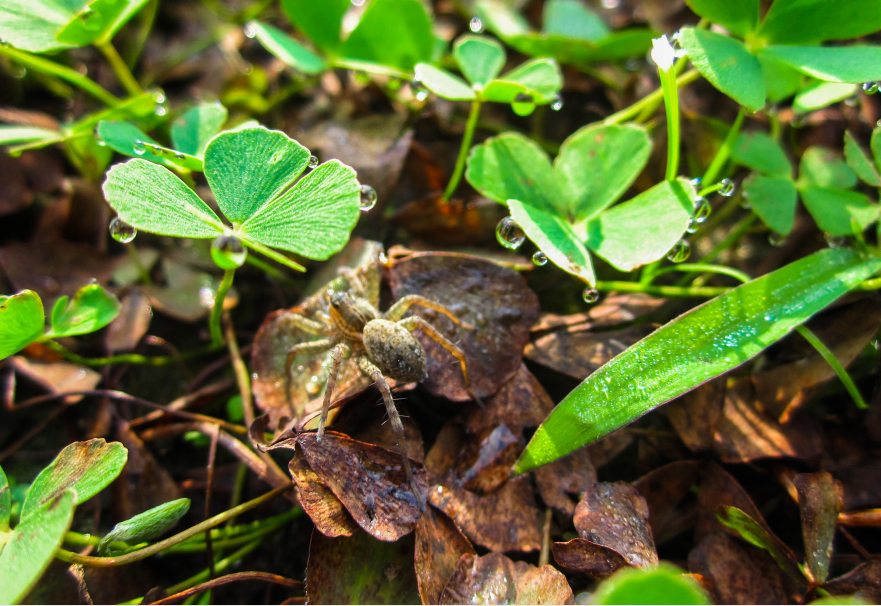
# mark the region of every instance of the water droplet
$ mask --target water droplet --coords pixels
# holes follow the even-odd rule
[[[583,290],[582,297],[585,303],[591,304],[596,302],[599,298],[600,294],[596,288],[588,287]],[[608,391],[608,386],[603,389]]]
[[[104,19],[101,14],[91,9],[88,9],[79,15],[85,29],[92,32],[99,31],[104,25]]]
[[[308,161],[308,168],[313,169],[318,166],[319,162],[318,156],[314,155],[310,155],[310,157]]]
[[[537,266],[543,266],[547,264],[548,258],[547,254],[542,251],[537,251],[532,258],[533,263]]]
[[[736,184],[731,179],[725,178],[720,183],[721,187],[718,191],[719,194],[725,197],[730,197],[734,195],[736,187]]]
[[[255,26],[251,23],[249,23],[244,26],[243,31],[244,35],[248,38],[254,38],[257,34]]]
[[[881,87],[881,81],[873,81],[864,83],[862,87],[864,92],[867,94],[874,94],[878,92]]]
[[[696,190],[700,190],[702,185],[702,178],[698,177],[691,179],[690,183],[694,188]]]
[[[510,250],[515,250],[521,246],[525,240],[525,233],[517,221],[511,217],[506,217],[499,222],[496,229],[496,234],[498,242],[504,247]]]
[[[137,233],[137,229],[124,221],[118,217],[114,217],[109,224],[109,231],[112,238],[117,241],[124,244],[133,241]]]
[[[699,224],[705,222],[713,210],[707,199],[703,197],[699,197],[694,202],[694,212],[693,219]]]
[[[154,113],[158,116],[164,116],[167,114],[167,110],[164,106],[160,105],[156,105],[154,109]]]
[[[133,150],[136,155],[141,156],[145,154],[146,148],[144,142],[140,140],[136,140],[133,146]]]
[[[245,261],[247,257],[247,250],[239,239],[233,235],[225,234],[217,237],[211,242],[211,256],[217,266],[225,270],[240,267]]]
[[[160,104],[165,102],[166,98],[165,93],[158,89],[154,89],[150,91],[155,103]]]
[[[469,25],[469,29],[474,33],[481,33],[484,29],[484,25],[482,21],[479,17],[473,17],[470,21]]]
[[[286,150],[278,150],[272,154],[269,160],[269,164],[273,165],[279,162],[286,156],[287,152]]]
[[[17,79],[23,79],[27,74],[27,69],[22,66],[12,66],[11,73],[12,76]]]
[[[97,145],[100,147],[104,147],[108,144],[102,139],[98,139],[97,141]]]
[[[512,110],[519,116],[528,116],[535,110],[535,102],[532,96],[526,93],[519,93],[514,99],[511,105]]]
[[[557,94],[554,98],[550,106],[553,111],[558,111],[562,109],[564,104],[561,94]]]
[[[181,153],[182,152],[178,152],[174,154],[174,158],[177,159],[181,160],[185,158],[185,154]]]
[[[366,212],[372,209],[376,205],[377,199],[377,195],[375,189],[369,185],[363,184],[360,189],[360,202],[359,207],[362,212]]]
[[[681,239],[673,246],[666,256],[668,260],[674,263],[681,263],[688,259],[691,251],[691,247],[688,241]]]
[[[613,9],[617,8],[620,4],[620,0],[602,0],[602,6],[607,9]]]
[[[418,80],[414,80],[410,82],[410,89],[412,94],[416,100],[420,101],[424,101],[428,96],[429,92],[427,88]]]
[[[699,227],[699,223],[695,219],[694,217],[690,217],[688,225],[686,229],[686,233],[693,234],[697,232]]]
[[[840,236],[835,236],[828,233],[824,233],[825,240],[830,248],[840,248],[846,245],[847,241],[846,237]]]
[[[317,376],[313,376],[306,384],[306,391],[311,395],[317,395],[320,391],[321,387]]]
[[[776,247],[780,247],[784,245],[788,236],[772,231],[769,235],[768,240],[770,245]]]
[[[765,321],[775,321],[777,317],[772,314],[766,314],[763,316]]]

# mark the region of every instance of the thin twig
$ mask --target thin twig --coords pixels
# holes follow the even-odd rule
[[[224,321],[225,337],[242,401],[243,414],[246,427],[250,427],[254,420],[253,400],[252,396],[251,387],[250,376],[246,365],[242,358],[237,342],[233,326],[228,314],[224,314]]]
[[[204,516],[206,520],[210,518],[210,508],[212,493],[212,487],[214,475],[217,446],[220,429],[215,425],[211,425],[209,428],[211,440],[209,450],[206,483]],[[205,529],[205,535],[206,555],[210,579],[214,579],[216,576],[213,547],[210,529]],[[209,603],[213,603],[213,599],[209,599]]]
[[[226,575],[196,586],[160,600],[150,603],[155,605],[166,604],[173,604],[188,597],[216,588],[229,583],[241,581],[254,580],[272,583],[281,585],[295,589],[304,589],[304,582],[264,572],[240,572]]]

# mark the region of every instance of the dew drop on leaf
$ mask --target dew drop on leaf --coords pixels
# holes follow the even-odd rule
[[[91,9],[88,9],[79,15],[85,29],[92,32],[99,31],[104,25],[104,20],[101,14]]]
[[[718,191],[720,195],[726,197],[730,197],[734,195],[736,187],[735,183],[731,179],[725,178],[720,183],[721,187]]]
[[[211,256],[217,266],[225,270],[240,267],[245,261],[247,257],[247,250],[239,239],[233,235],[225,234],[217,237],[212,241],[211,248]]]
[[[360,202],[359,207],[362,212],[366,212],[372,209],[376,205],[377,199],[377,195],[375,189],[369,185],[363,184],[365,185],[361,185],[360,194]]]
[[[515,250],[521,246],[525,240],[525,233],[517,221],[511,217],[506,217],[499,222],[496,229],[496,234],[498,242],[504,247],[510,250]]]
[[[835,236],[828,233],[824,233],[824,237],[827,243],[830,248],[840,248],[846,245],[847,241],[846,237],[840,236]]]
[[[243,31],[244,35],[248,38],[254,38],[256,35],[256,29],[253,24],[249,23],[244,26]]]
[[[165,116],[167,113],[167,109],[162,105],[156,105],[154,111],[154,113],[158,116]]]
[[[310,155],[310,157],[308,161],[308,168],[313,169],[318,166],[319,162],[318,156],[314,155]]]
[[[585,303],[591,304],[596,302],[599,298],[600,294],[596,288],[588,287],[583,290],[582,296]]]
[[[418,80],[414,80],[410,82],[410,89],[413,96],[416,100],[420,101],[424,101],[428,96],[428,91],[426,87]]]
[[[699,197],[694,202],[694,211],[693,220],[699,224],[705,222],[713,209],[707,199],[703,197]]]
[[[873,81],[871,82],[867,82],[862,84],[863,91],[867,94],[874,94],[878,92],[881,87],[881,81]]]
[[[701,177],[697,177],[692,179],[691,179],[690,183],[695,189],[696,190],[700,190],[702,185],[702,179]]]
[[[109,224],[109,231],[112,238],[117,241],[124,244],[133,241],[137,233],[137,229],[124,221],[118,217],[114,217]]]
[[[552,110],[557,111],[562,110],[564,103],[561,95],[557,94],[554,98],[550,106]]]
[[[474,33],[480,33],[484,30],[484,26],[482,20],[478,17],[473,17],[470,21],[469,25],[469,29]]]
[[[699,224],[694,217],[690,217],[688,225],[686,229],[686,233],[693,234],[697,232],[699,227]]]
[[[279,150],[274,152],[270,159],[268,163],[274,165],[281,161],[285,156],[287,152],[284,150]]]
[[[784,245],[786,241],[786,236],[776,232],[772,231],[769,235],[768,240],[770,245],[776,247],[780,247]]]
[[[688,259],[691,251],[691,247],[688,241],[680,239],[666,255],[668,260],[674,263],[681,263]]]
[[[537,251],[532,258],[533,263],[537,266],[543,266],[547,264],[548,258],[547,254],[542,251]]]
[[[136,155],[141,156],[146,152],[146,148],[144,142],[140,140],[136,140],[133,146],[133,150]]]
[[[519,116],[529,116],[535,109],[536,105],[532,96],[526,93],[519,93],[514,99],[511,105],[512,110]]]

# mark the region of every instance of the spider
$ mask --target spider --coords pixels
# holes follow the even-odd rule
[[[350,290],[330,293],[329,313],[318,312],[316,321],[299,314],[291,314],[288,319],[303,331],[324,338],[295,345],[288,352],[285,370],[290,379],[293,360],[297,355],[314,354],[330,351],[331,366],[326,384],[317,433],[317,442],[322,439],[335,385],[342,360],[354,357],[360,372],[372,379],[381,393],[403,462],[403,467],[420,507],[424,508],[423,500],[416,485],[404,445],[404,428],[394,402],[386,377],[405,382],[420,382],[427,378],[425,350],[411,332],[418,329],[439,344],[458,360],[467,390],[476,398],[470,386],[464,353],[424,319],[418,316],[403,317],[412,305],[419,305],[445,315],[457,325],[472,331],[472,326],[464,324],[442,305],[419,295],[407,295],[398,300],[383,314],[377,309],[378,285],[370,281],[366,286],[352,269],[342,268],[340,272],[349,284]]]

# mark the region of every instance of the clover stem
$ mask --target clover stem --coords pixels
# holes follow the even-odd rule
[[[64,348],[61,344],[51,340],[42,341],[42,344],[52,349],[68,360],[77,364],[93,367],[117,364],[130,364],[152,366],[162,366],[181,362],[185,360],[195,358],[216,351],[221,346],[212,344],[175,355],[161,356],[149,356],[133,353],[93,358],[81,356]]]
[[[741,107],[740,111],[708,168],[702,178],[702,183],[709,184],[713,183],[724,165],[727,161],[739,136],[740,130],[745,117],[745,109]]]
[[[671,181],[675,180],[678,174],[680,154],[680,118],[677,83],[676,82],[675,69],[659,69],[667,119],[668,141],[666,180]]]
[[[663,87],[652,92],[630,106],[606,118],[602,124],[616,124],[624,122],[633,118],[641,113],[644,109],[661,100],[664,96]],[[696,80],[700,77],[700,73],[696,70],[692,69],[679,76],[676,80],[676,87],[682,87]]]
[[[227,269],[219,286],[216,293],[209,323],[212,342],[215,346],[223,343],[223,336],[221,322],[224,301],[227,293],[232,285],[235,272],[235,269]]]
[[[708,298],[713,298],[726,292],[731,289],[728,287],[691,287],[656,285],[645,284],[637,282],[615,281],[597,281],[596,288],[601,291],[637,292],[662,296],[681,297]]]
[[[867,410],[868,406],[847,371],[835,356],[817,336],[804,325],[799,325],[795,330],[811,344],[835,372],[847,391],[851,396],[858,408]]]
[[[99,42],[95,44],[98,49],[106,58],[118,80],[130,95],[139,95],[143,93],[142,88],[132,74],[128,67],[111,42],[107,41],[105,42]]]
[[[70,83],[95,97],[107,105],[114,108],[118,107],[124,102],[116,97],[84,75],[72,69],[27,52],[4,45],[0,45],[0,55],[3,55],[29,69],[55,76]]]
[[[478,120],[481,108],[481,100],[475,100],[472,104],[459,153],[453,173],[446,189],[442,197],[443,201],[448,202],[457,188],[463,174],[468,153],[469,152]]]

